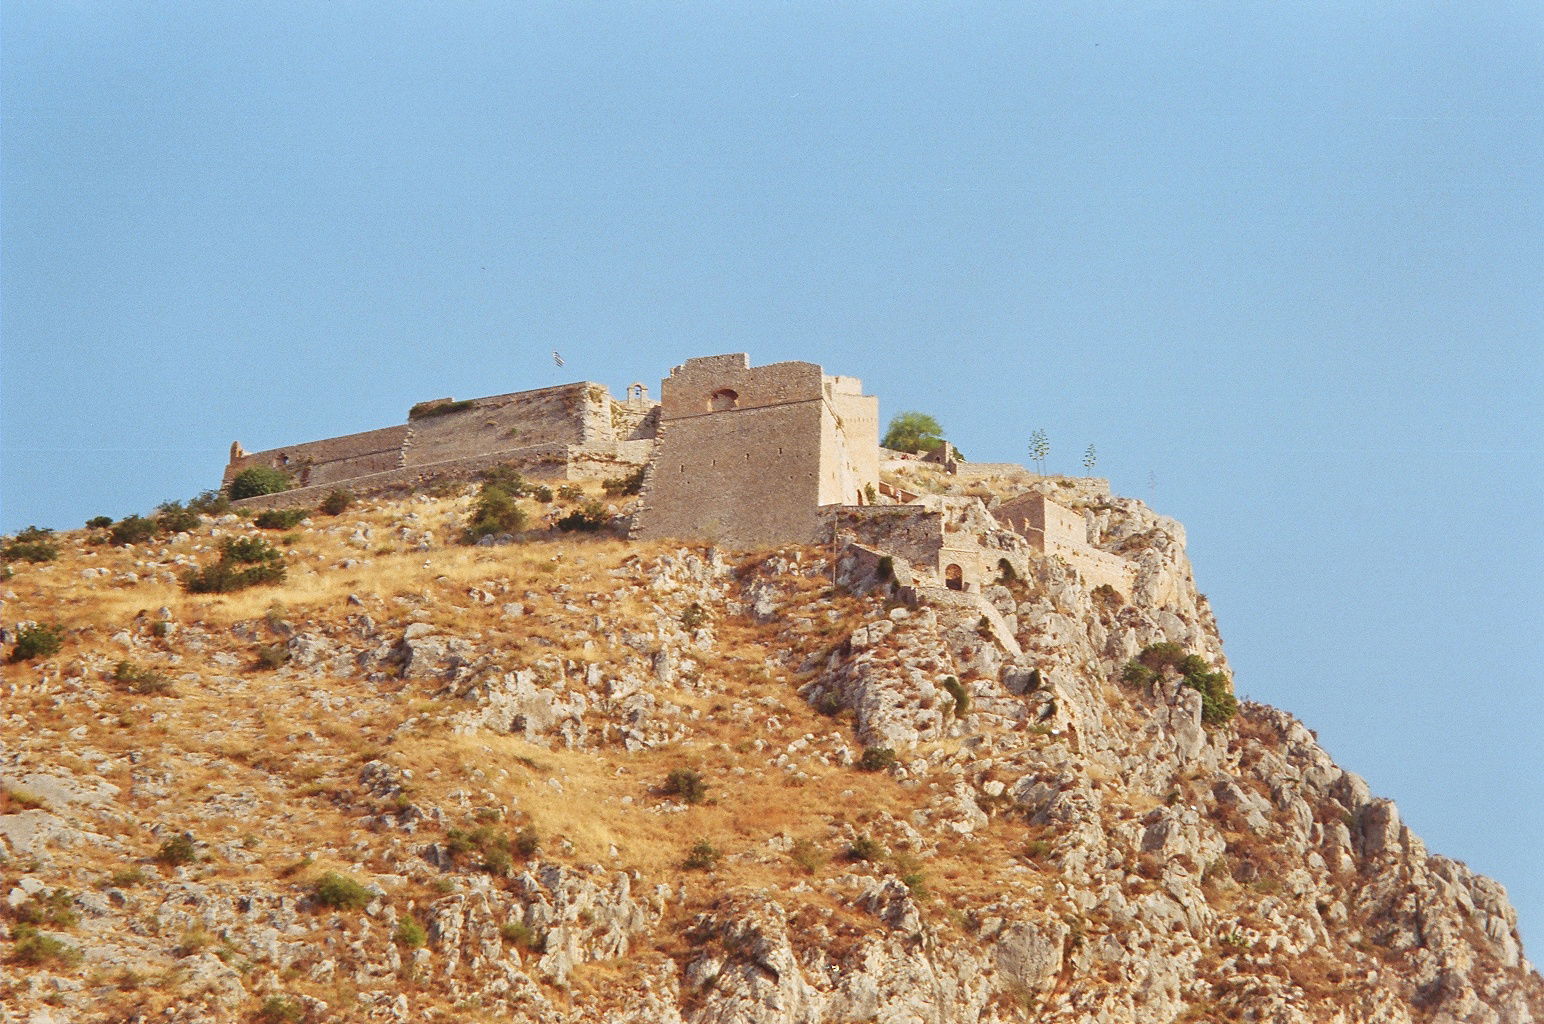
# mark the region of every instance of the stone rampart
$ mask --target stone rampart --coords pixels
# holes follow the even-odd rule
[[[236,454],[225,469],[221,485],[226,487],[238,472],[253,466],[270,466],[290,472],[303,484],[327,484],[397,468],[400,464],[402,443],[409,429],[406,424],[278,448],[262,452]]]
[[[827,377],[817,364],[790,361],[752,368],[744,353],[689,359],[663,381],[656,452],[635,519],[633,535],[640,538],[702,538],[733,546],[818,542],[827,538],[820,511],[823,506],[866,503],[878,483],[877,400],[863,394],[856,378]]]
[[[600,384],[581,382],[460,402],[447,399],[414,407],[420,413],[402,425],[248,454],[235,443],[221,483],[227,487],[236,474],[250,466],[270,466],[291,473],[299,486],[280,495],[248,500],[253,507],[301,505],[337,487],[363,492],[410,488],[434,481],[468,476],[498,463],[512,463],[528,476],[552,479],[591,479],[621,476],[646,463],[652,452],[659,407],[648,404],[641,393],[627,402],[616,402]]]

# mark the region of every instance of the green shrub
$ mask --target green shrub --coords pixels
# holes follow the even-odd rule
[[[954,703],[954,713],[956,717],[964,717],[968,712],[970,705],[970,694],[961,682],[954,676],[946,676],[942,682],[942,687],[952,696]]]
[[[611,517],[605,505],[597,500],[589,500],[568,515],[557,520],[556,524],[559,529],[572,532],[595,532],[604,527]]]
[[[513,841],[513,849],[516,854],[525,859],[533,857],[539,851],[540,841],[538,833],[531,826],[526,826],[517,833]]]
[[[271,995],[264,1000],[255,1017],[256,1024],[297,1024],[304,1019],[306,1014],[303,1005],[290,997],[279,995]]]
[[[286,572],[281,553],[265,540],[257,537],[227,538],[220,543],[220,560],[203,568],[184,572],[181,585],[188,593],[224,593],[244,589],[255,585],[280,583],[285,579]]]
[[[1159,678],[1160,673],[1136,660],[1132,660],[1127,663],[1122,672],[1121,680],[1125,685],[1135,688],[1142,688],[1148,686]]]
[[[500,933],[504,941],[512,945],[532,951],[539,951],[544,944],[542,938],[531,928],[522,921],[507,921],[500,926]]]
[[[110,543],[119,546],[141,544],[155,537],[158,529],[155,519],[135,515],[127,517],[112,526],[109,536]]]
[[[106,529],[112,526],[113,522],[112,518],[108,516],[96,516],[86,521],[85,526],[90,529]]]
[[[222,490],[206,490],[188,501],[186,506],[190,511],[203,515],[217,516],[225,514],[230,511],[230,497]]]
[[[201,525],[199,513],[184,507],[179,501],[168,501],[157,507],[156,524],[159,533],[166,535],[193,531]]]
[[[876,568],[876,576],[881,580],[891,580],[894,576],[894,560],[892,556],[888,555],[884,555],[878,561]]]
[[[706,610],[698,602],[693,602],[680,614],[680,622],[683,628],[689,631],[695,630],[706,624],[708,617]]]
[[[457,860],[472,854],[477,854],[479,868],[492,874],[502,876],[510,874],[517,853],[523,860],[535,853],[538,843],[534,830],[526,828],[515,838],[489,824],[471,830],[451,829],[447,832],[447,851]]]
[[[1185,652],[1180,645],[1165,641],[1150,645],[1124,667],[1121,681],[1132,687],[1146,687],[1171,672],[1178,674],[1182,684],[1200,693],[1202,698],[1202,721],[1209,725],[1224,724],[1236,714],[1238,706],[1229,678],[1222,671],[1212,671],[1201,656]]]
[[[142,695],[157,695],[169,692],[171,688],[171,681],[165,674],[158,671],[137,666],[127,661],[119,661],[116,666],[113,675],[113,681],[124,686],[131,692]]]
[[[252,466],[239,472],[232,480],[227,490],[230,499],[236,500],[269,494],[279,493],[291,489],[294,479],[286,472],[278,468],[266,466]]]
[[[1159,672],[1169,669],[1177,669],[1187,657],[1186,652],[1179,644],[1168,641],[1160,641],[1146,647],[1138,656],[1137,661],[1147,667]]]
[[[702,776],[695,770],[684,768],[678,768],[669,773],[662,789],[666,795],[678,796],[688,804],[700,804],[706,799],[708,786]]]
[[[67,890],[59,888],[46,893],[41,891],[32,895],[20,905],[12,909],[12,915],[21,923],[33,925],[47,925],[55,927],[71,927],[79,922],[79,915],[74,909],[74,895]]]
[[[503,484],[489,482],[483,484],[474,508],[471,521],[463,533],[462,542],[468,544],[473,544],[485,537],[503,534],[515,534],[524,530],[528,524],[527,515],[518,503],[516,493]]]
[[[198,858],[196,843],[190,832],[185,832],[164,842],[154,858],[158,863],[168,866],[178,866],[195,862]]]
[[[585,496],[584,491],[578,486],[571,484],[564,484],[559,486],[557,493],[557,497],[563,501],[574,502],[583,500]]]
[[[147,881],[147,875],[141,867],[137,865],[131,867],[117,870],[107,879],[110,886],[123,888],[140,885]]]
[[[682,865],[685,870],[712,870],[717,866],[722,854],[705,838],[697,841],[692,847]]]
[[[10,662],[16,663],[41,658],[51,657],[61,650],[65,634],[62,627],[56,624],[35,623],[18,628],[14,647],[9,657]]]
[[[888,770],[896,763],[897,758],[893,749],[882,747],[866,747],[857,764],[860,770],[868,772],[876,772]]]
[[[294,527],[308,517],[309,511],[302,508],[292,508],[290,509],[271,509],[260,512],[253,518],[253,525],[261,529],[286,530]]]
[[[335,516],[340,515],[354,503],[355,497],[351,492],[341,489],[336,489],[329,493],[320,504],[319,509],[324,515]]]
[[[78,949],[62,941],[39,933],[35,926],[28,924],[19,924],[13,931],[15,942],[12,953],[13,962],[27,966],[45,966],[72,967],[80,963],[83,957]]]
[[[603,490],[609,496],[616,497],[626,495],[635,495],[640,493],[646,469],[643,465],[622,477],[608,479],[603,482]]]
[[[411,949],[416,949],[424,946],[427,941],[427,934],[421,923],[415,918],[411,916],[403,916],[399,920],[394,936],[395,940],[398,944]]]
[[[880,860],[885,856],[884,847],[878,841],[867,835],[863,835],[855,838],[849,845],[846,851],[846,855],[849,860],[857,862],[872,862]]]
[[[493,486],[511,495],[518,497],[525,496],[533,489],[522,473],[512,463],[502,463],[486,469],[479,475],[485,486]]]
[[[435,400],[415,404],[409,409],[409,420],[422,419],[451,414],[471,409],[474,405],[474,400]]]
[[[552,488],[546,485],[536,485],[530,491],[530,496],[540,502],[550,504],[554,499],[554,493]]]
[[[261,645],[257,648],[255,661],[258,669],[263,670],[276,670],[289,662],[291,655],[286,644],[275,644]]]
[[[30,526],[16,534],[15,538],[0,548],[0,556],[9,559],[33,562],[46,562],[58,558],[59,550],[51,538],[53,533],[52,529]]]
[[[336,872],[327,872],[316,881],[312,888],[312,894],[321,905],[335,909],[359,910],[369,905],[373,898],[369,890],[349,876]]]

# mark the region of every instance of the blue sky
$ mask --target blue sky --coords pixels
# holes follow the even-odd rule
[[[1200,585],[1214,602],[1242,693],[1296,712],[1430,843],[1508,885],[1528,937],[1544,936],[1544,793],[1540,394],[1544,371],[1544,14],[1536,4],[1016,3],[89,4],[12,0],[1,23],[0,530],[124,515],[216,485],[231,439],[255,449],[400,422],[415,400],[492,394],[579,379],[653,383],[686,356],[744,350],[757,362],[804,358],[864,379],[883,411],[929,410],[973,459],[1020,459],[1035,427],[1052,437],[1051,469],[1072,472],[1089,442],[1117,489],[1185,522]]]

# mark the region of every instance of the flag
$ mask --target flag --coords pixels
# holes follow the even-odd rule
[[[557,367],[563,367],[565,364],[563,359],[557,350],[554,350],[552,354],[553,361]]]

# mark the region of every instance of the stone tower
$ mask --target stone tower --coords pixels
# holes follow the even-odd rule
[[[688,359],[663,381],[658,446],[633,535],[642,539],[699,538],[738,547],[817,542],[824,539],[820,506],[866,504],[878,480],[878,399],[863,395],[857,378],[824,375],[820,365],[791,361],[752,368],[745,353]]]

